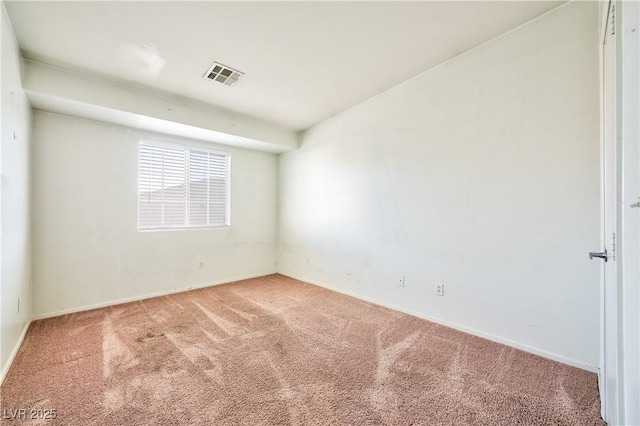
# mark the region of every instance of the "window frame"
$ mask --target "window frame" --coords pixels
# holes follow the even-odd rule
[[[146,138],[143,138],[138,141],[137,148],[137,171],[136,205],[137,209],[136,222],[137,232],[183,231],[198,230],[226,229],[231,227],[231,172],[232,152],[201,147],[197,145],[169,142]],[[177,226],[141,227],[140,220],[140,204],[141,162],[141,147],[146,144],[156,147],[185,150],[185,181],[187,186],[185,189],[185,225]],[[225,201],[225,224],[221,225],[198,225],[192,226],[188,225],[190,210],[189,185],[189,174],[190,150],[210,153],[211,154],[226,156]]]

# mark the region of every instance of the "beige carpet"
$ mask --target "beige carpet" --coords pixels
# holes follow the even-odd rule
[[[56,420],[42,421],[38,424],[83,425],[305,425],[602,425],[596,375],[422,320],[279,275],[271,276],[34,322],[3,385],[0,403],[4,418],[23,407],[29,417],[31,410],[56,410]],[[1,424],[19,424],[23,421],[4,419]]]

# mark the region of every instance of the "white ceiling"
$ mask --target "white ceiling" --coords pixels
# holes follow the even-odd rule
[[[271,121],[296,130],[304,129],[361,102],[467,50],[479,45],[559,5],[562,1],[454,1],[424,2],[224,2],[156,1],[58,2],[4,1],[25,58],[135,86],[169,93],[183,99],[192,99]],[[201,78],[214,60],[247,73],[239,83],[230,87]]]

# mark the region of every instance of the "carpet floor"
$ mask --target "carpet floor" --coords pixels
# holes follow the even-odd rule
[[[28,417],[40,418],[36,424],[85,425],[562,425],[602,425],[596,375],[461,332],[279,275],[270,276],[52,318],[33,322],[2,387],[0,401],[3,425],[35,422]]]

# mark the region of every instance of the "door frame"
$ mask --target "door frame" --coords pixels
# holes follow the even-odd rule
[[[629,2],[610,0],[602,2],[600,50],[601,78],[601,153],[605,153],[605,143],[613,143],[616,151],[615,166],[616,197],[615,206],[616,257],[615,304],[606,303],[604,266],[601,278],[600,364],[599,379],[603,418],[611,424],[640,424],[640,409],[637,403],[640,398],[640,119],[640,29],[640,5],[636,2]],[[616,39],[613,59],[616,69],[613,87],[605,87],[604,71],[607,66],[605,62],[604,47],[611,2],[615,4],[615,25]],[[616,98],[614,106],[616,136],[614,140],[605,140],[605,90],[612,90]],[[606,318],[614,318],[615,339],[609,339],[605,333],[612,324],[605,324]],[[601,170],[602,187],[601,200],[601,213],[605,212],[604,197],[604,170]],[[603,231],[602,247],[606,247],[609,243]],[[606,359],[606,353],[615,354],[613,361]],[[615,313],[605,310],[614,306]],[[612,348],[608,346],[612,340],[616,343]]]
[[[618,167],[621,200],[618,205],[620,210],[618,227],[620,250],[623,261],[619,267],[619,325],[620,329],[619,360],[619,423],[640,425],[640,408],[637,403],[640,399],[640,119],[640,6],[637,1],[619,1],[618,12],[619,37],[617,41],[618,95],[618,144],[620,152]]]
[[[617,361],[617,321],[610,320],[617,317],[617,297],[612,297],[612,285],[618,279],[607,279],[614,264],[611,248],[608,247],[608,232],[616,225],[609,222],[615,215],[615,201],[611,204],[610,199],[616,192],[615,184],[617,180],[609,166],[615,170],[617,162],[611,162],[612,156],[606,153],[615,153],[616,143],[616,137],[609,137],[610,129],[617,130],[617,125],[611,125],[610,115],[615,116],[617,109],[615,98],[617,94],[617,80],[615,73],[617,62],[617,47],[612,47],[611,40],[606,38],[613,34],[611,24],[613,19],[611,13],[616,4],[615,0],[603,0],[604,9],[601,13],[601,36],[599,41],[600,67],[600,115],[601,119],[600,132],[600,213],[601,220],[600,227],[600,245],[597,251],[608,250],[611,262],[601,264],[600,273],[600,343],[599,387],[601,404],[601,416],[610,423],[618,425],[617,404]],[[608,99],[614,97],[613,102]]]

